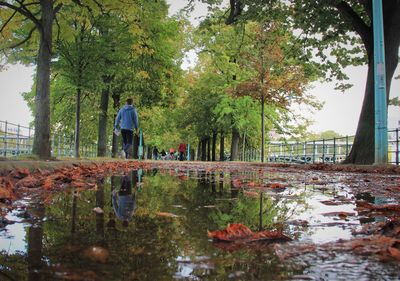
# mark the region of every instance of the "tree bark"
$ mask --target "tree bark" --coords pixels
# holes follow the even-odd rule
[[[217,134],[218,136],[217,132],[213,132],[212,139],[212,159],[210,160],[215,161],[216,161],[216,148]]]
[[[224,143],[225,141],[224,132],[221,132],[220,135],[220,161],[224,161],[224,156],[225,158],[224,151]]]
[[[106,85],[101,94],[100,109],[99,117],[98,136],[98,151],[97,155],[100,157],[105,157],[107,152],[107,119],[109,96],[109,90],[108,85]]]
[[[238,157],[239,143],[240,138],[240,134],[238,130],[236,128],[232,128],[232,133],[231,150],[231,161],[236,161]]]
[[[80,126],[81,100],[81,88],[79,87],[77,88],[76,97],[76,113],[75,128],[75,132],[74,151],[74,156],[75,158],[79,158],[80,156],[80,151],[79,153],[80,147]]]
[[[343,163],[362,164],[373,164],[375,160],[374,158],[375,154],[375,129],[374,94],[374,69],[373,46],[366,46],[367,52],[369,58],[367,79],[364,98],[355,137],[352,148],[348,156]],[[385,57],[386,77],[387,103],[389,100],[389,96],[392,79],[398,63],[398,59],[399,39],[391,37],[385,36]]]
[[[50,125],[50,67],[52,47],[52,25],[54,18],[53,0],[44,0],[40,2],[42,16],[41,21],[41,25],[39,29],[40,33],[40,41],[37,62],[36,92],[35,99],[35,129],[32,153],[38,156],[42,159],[47,159],[51,157]]]
[[[118,150],[119,152],[118,145],[118,136],[116,136],[113,132],[112,137],[112,158],[114,158],[118,157]],[[113,121],[114,120],[116,119],[116,116],[120,106],[120,94],[118,93],[119,94],[114,94],[112,95],[113,101],[113,107],[116,113],[115,112]]]
[[[203,137],[201,140],[201,161],[206,161],[207,159],[207,139]]]
[[[211,141],[209,135],[207,138],[207,161],[211,161]]]
[[[202,156],[201,151],[202,142],[200,138],[199,139],[197,150],[197,159],[198,161],[201,160],[201,154]]]

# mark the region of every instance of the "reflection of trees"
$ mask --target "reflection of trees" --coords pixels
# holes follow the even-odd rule
[[[41,270],[43,266],[42,259],[43,237],[43,219],[45,215],[45,208],[43,204],[37,204],[32,211],[35,215],[35,220],[29,228],[28,231],[28,247],[27,251],[28,271],[28,281],[37,281],[41,280],[41,276],[42,274]]]
[[[127,228],[123,228],[120,221],[116,221],[113,227],[104,227],[104,216],[98,216],[92,209],[97,206],[103,208],[105,216],[113,213],[111,202],[111,190],[121,185],[121,177],[112,177],[110,181],[99,181],[97,191],[83,190],[76,190],[76,196],[66,193],[58,193],[53,199],[53,204],[46,206],[46,215],[50,218],[40,232],[31,232],[33,241],[43,235],[41,252],[36,257],[31,254],[31,266],[40,266],[40,258],[45,257],[48,264],[55,265],[64,272],[73,272],[79,275],[84,272],[95,272],[100,279],[113,280],[171,280],[175,273],[186,265],[177,261],[178,256],[188,257],[193,265],[198,257],[209,257],[209,264],[215,264],[216,269],[206,269],[194,266],[192,275],[204,280],[225,280],[230,272],[243,272],[245,277],[238,277],[243,280],[265,280],[269,276],[275,277],[283,275],[276,259],[268,245],[264,245],[260,255],[255,254],[253,249],[245,249],[231,253],[217,250],[207,238],[207,230],[215,230],[225,223],[217,214],[230,216],[231,221],[246,223],[246,218],[256,226],[251,229],[256,230],[258,222],[259,200],[245,197],[239,192],[239,199],[233,199],[228,174],[222,175],[228,179],[223,183],[220,172],[212,173],[202,173],[200,179],[189,179],[180,181],[176,178],[157,173],[154,177],[147,176],[143,187],[136,197],[137,208],[134,217]],[[107,263],[103,264],[91,260],[82,255],[85,249],[94,245],[106,248],[110,255]],[[179,216],[178,218],[158,217],[156,212],[170,212]],[[26,280],[26,278],[19,278],[16,280]],[[269,204],[263,203],[268,208]]]

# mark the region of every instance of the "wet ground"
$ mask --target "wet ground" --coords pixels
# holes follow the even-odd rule
[[[325,172],[280,167],[263,169],[257,167],[249,169],[234,167],[228,169],[197,166],[167,166],[163,164],[144,169],[137,168],[114,172],[112,176],[96,177],[95,181],[91,180],[90,188],[79,186],[65,186],[57,192],[26,192],[24,196],[13,202],[10,210],[2,220],[6,222],[0,230],[0,280],[260,280],[400,280],[400,266],[396,255],[397,239],[388,249],[393,255],[382,256],[381,251],[363,251],[365,243],[356,247],[354,243],[379,231],[398,213],[386,213],[382,209],[366,210],[367,206],[397,206],[399,199],[395,191],[400,182],[400,178],[395,175]],[[255,232],[259,230],[279,230],[294,240],[289,242],[273,241],[260,241],[248,243],[237,243],[214,241],[207,236],[207,231],[223,230],[230,223],[242,223]],[[361,209],[359,201],[370,203]],[[399,233],[387,236],[396,240]],[[366,226],[371,226],[370,232],[366,231]]]

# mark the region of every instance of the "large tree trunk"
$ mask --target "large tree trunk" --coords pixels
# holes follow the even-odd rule
[[[75,132],[74,151],[74,156],[75,158],[79,158],[80,156],[79,149],[80,151],[80,115],[81,109],[80,111],[81,103],[81,88],[79,87],[77,88],[76,97],[76,113],[75,128]]]
[[[35,131],[32,152],[42,159],[47,159],[51,157],[50,126],[50,66],[52,47],[52,25],[54,18],[53,1],[49,0],[44,0],[40,2],[42,14],[41,25],[39,29],[40,33],[40,43],[37,61],[36,93],[35,100]]]
[[[224,132],[221,132],[220,135],[220,161],[224,161],[224,156],[225,158],[224,151],[224,143],[225,141]]]
[[[238,158],[238,154],[239,146],[240,136],[239,131],[235,128],[233,128],[232,130],[232,134],[231,151],[231,161],[236,161]]]
[[[98,151],[97,156],[102,157],[106,156],[107,150],[107,116],[108,108],[109,94],[109,90],[108,85],[106,85],[101,94],[100,109],[99,117],[98,138]]]
[[[375,148],[375,128],[374,95],[374,64],[372,47],[371,46],[367,52],[369,56],[368,72],[363,104],[359,120],[353,145],[349,155],[343,163],[364,164],[374,164]],[[390,87],[393,76],[398,63],[398,50],[399,46],[398,42],[394,42],[389,39],[385,40],[385,56],[386,76],[387,98],[387,102],[389,99]]]
[[[217,132],[213,132],[212,139],[212,159],[210,160],[215,161],[216,161],[216,148],[217,134],[218,136]]]
[[[112,139],[112,157],[114,158],[118,157],[118,150],[119,152],[118,145],[118,138],[113,132]],[[112,95],[113,101],[113,107],[116,113],[114,115],[114,119],[112,120],[115,120],[120,106],[120,94],[118,93],[119,94],[114,94]]]

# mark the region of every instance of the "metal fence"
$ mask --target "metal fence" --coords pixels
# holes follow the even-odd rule
[[[32,153],[34,130],[34,128],[8,122],[9,121],[0,121],[0,157],[8,157],[10,158],[20,156],[29,155]],[[74,157],[74,141],[73,137],[68,137],[64,135],[56,134],[51,138],[52,148],[51,155],[55,157]],[[97,146],[94,142],[93,144],[85,144],[80,147],[80,153],[81,157],[97,157]]]
[[[344,137],[300,142],[296,141],[286,141],[282,142],[278,141],[273,141],[266,143],[265,154],[265,162],[278,162],[303,164],[312,163],[339,163],[345,159],[350,152],[354,141],[354,136],[348,136]],[[388,163],[391,164],[399,165],[400,160],[399,141],[399,129],[388,130]],[[261,162],[261,149],[255,148],[250,148],[241,153],[239,159],[242,161],[252,161]]]

